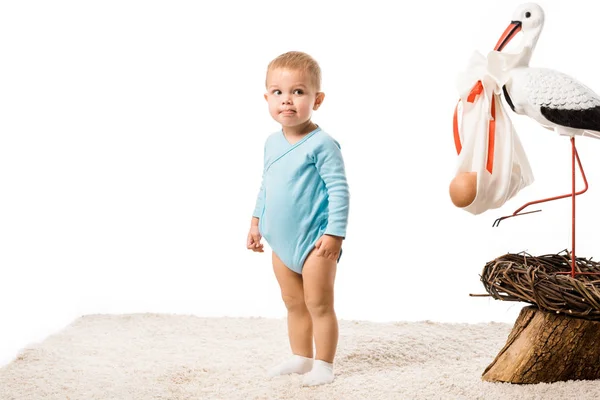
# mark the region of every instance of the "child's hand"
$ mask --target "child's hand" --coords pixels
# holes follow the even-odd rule
[[[322,257],[335,261],[337,261],[339,257],[343,239],[342,237],[328,235],[326,234],[320,237],[314,246],[317,250],[316,255]]]
[[[248,236],[247,243],[247,248],[255,252],[264,252],[263,247],[264,247],[262,243],[260,243],[262,237],[257,226],[251,226]]]

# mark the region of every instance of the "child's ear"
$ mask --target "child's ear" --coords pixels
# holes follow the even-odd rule
[[[266,92],[264,95],[265,100],[268,102],[268,96]]]
[[[316,96],[315,102],[313,108],[313,110],[316,110],[320,107],[324,100],[325,96],[326,95],[322,92],[318,92]]]

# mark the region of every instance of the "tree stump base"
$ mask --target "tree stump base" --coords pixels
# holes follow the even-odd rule
[[[482,376],[483,380],[493,382],[507,382],[521,384],[529,384],[573,380],[600,380],[600,322],[570,317],[566,315],[547,312],[533,306],[527,306],[522,309],[508,338],[506,343],[494,360],[485,370]]]

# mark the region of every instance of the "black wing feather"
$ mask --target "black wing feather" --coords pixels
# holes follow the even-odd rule
[[[578,110],[566,109],[558,109],[541,106],[541,113],[547,120],[561,126],[578,129],[594,131],[600,131],[600,105],[592,108]]]

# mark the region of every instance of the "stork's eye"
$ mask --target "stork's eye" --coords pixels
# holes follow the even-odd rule
[[[526,18],[530,18],[531,17],[531,13],[530,12],[526,12],[525,15]]]

